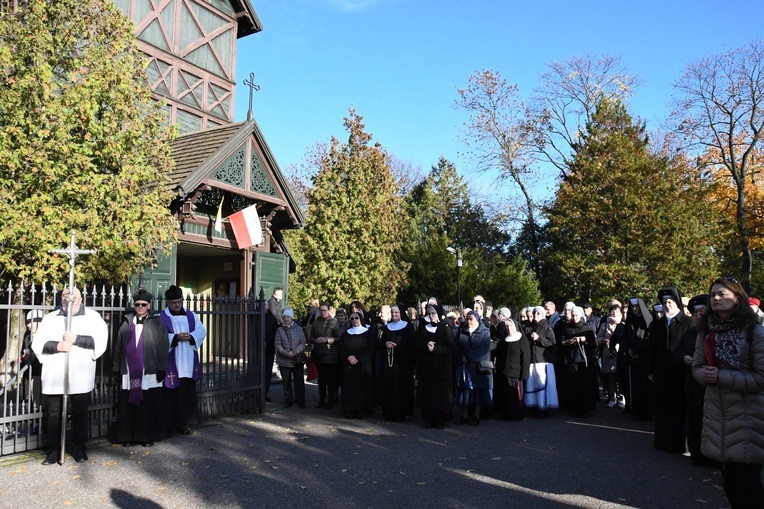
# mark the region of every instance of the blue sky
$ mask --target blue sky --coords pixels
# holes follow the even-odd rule
[[[351,104],[364,118],[366,130],[389,151],[426,172],[442,155],[454,162],[469,181],[473,176],[469,163],[460,156],[459,134],[464,115],[453,108],[457,88],[465,86],[470,75],[480,69],[495,69],[511,83],[516,83],[524,100],[532,94],[546,63],[588,53],[618,56],[643,82],[629,103],[631,114],[647,120],[649,129],[657,128],[668,113],[672,86],[687,64],[708,55],[734,48],[762,35],[764,4],[761,0],[729,2],[702,0],[581,1],[445,0],[252,0],[265,29],[238,42],[237,67],[236,120],[246,119],[249,92],[242,82],[252,71],[261,90],[254,95],[254,114],[281,168],[301,164],[310,148],[335,136],[346,141],[342,120]]]

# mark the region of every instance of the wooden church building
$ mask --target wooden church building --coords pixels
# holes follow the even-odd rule
[[[141,48],[150,58],[147,73],[153,96],[166,102],[168,122],[177,126],[179,136],[171,143],[176,166],[171,178],[176,196],[170,208],[179,220],[179,242],[171,256],[160,260],[143,274],[144,285],[157,295],[174,283],[190,293],[212,296],[245,296],[252,290],[256,294],[263,288],[268,299],[274,287],[282,287],[288,295],[288,274],[294,267],[281,231],[302,227],[304,218],[256,121],[250,114],[246,121],[234,122],[236,40],[261,32],[262,26],[250,0],[114,0],[115,4],[136,24],[135,32]],[[262,232],[262,242],[252,246],[239,246],[230,223],[224,221],[219,232],[215,227],[215,219],[222,199],[222,218],[255,204]]]

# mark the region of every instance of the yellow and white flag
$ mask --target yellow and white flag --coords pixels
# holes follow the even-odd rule
[[[219,204],[215,221],[214,226],[215,231],[219,233],[222,233],[222,208],[224,197],[225,196],[221,196],[221,200]]]

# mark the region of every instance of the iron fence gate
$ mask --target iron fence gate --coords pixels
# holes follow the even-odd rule
[[[263,386],[264,376],[271,368],[263,366],[264,351],[263,328],[264,297],[262,290],[257,298],[252,294],[243,298],[215,297],[188,295],[185,299],[185,307],[197,313],[208,332],[199,351],[202,375],[197,385],[200,418],[248,412],[263,412],[265,397]],[[34,386],[39,383],[39,377],[34,377],[30,368],[20,362],[27,327],[24,319],[30,310],[41,310],[44,314],[61,307],[61,291],[54,285],[32,285],[10,282],[0,294],[0,456],[36,449],[44,445],[47,440],[44,428],[44,399],[35,394]],[[89,407],[90,438],[109,436],[116,418],[118,386],[111,374],[111,350],[125,312],[132,310],[130,293],[126,286],[112,287],[92,285],[82,288],[83,304],[100,313],[107,323],[109,336],[107,350],[97,362],[95,385]],[[160,296],[151,304],[154,312],[164,308],[164,299]]]

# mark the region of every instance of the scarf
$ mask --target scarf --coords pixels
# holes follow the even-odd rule
[[[723,363],[732,367],[739,367],[741,346],[739,340],[739,331],[733,320],[723,320],[713,317],[709,317],[709,333],[706,338],[705,349],[707,365],[718,366]]]
[[[135,323],[131,322],[125,351],[130,383],[129,388],[128,403],[138,405],[143,400],[142,389],[142,381],[144,365],[144,351],[143,332],[136,342],[136,328]]]

